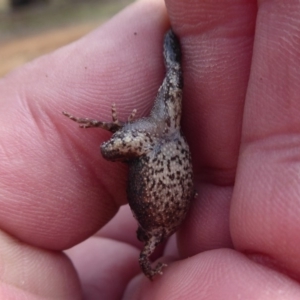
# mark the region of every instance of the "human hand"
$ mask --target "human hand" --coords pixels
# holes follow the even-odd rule
[[[227,1],[193,2],[167,1],[167,12],[161,0],[137,2],[103,26],[80,40],[49,55],[42,57],[18,70],[1,80],[0,194],[1,258],[2,265],[0,299],[80,299],[83,293],[85,299],[176,299],[298,299],[300,292],[297,282],[299,270],[298,231],[300,224],[298,203],[299,183],[298,168],[299,88],[299,3],[295,1],[260,1],[258,9],[256,1]],[[106,161],[99,155],[99,144],[110,136],[106,131],[79,129],[61,115],[62,110],[110,121],[110,105],[116,101],[120,119],[125,119],[134,107],[138,109],[138,117],[148,114],[164,74],[162,58],[162,36],[169,27],[167,14],[173,29],[180,38],[183,53],[184,89],[182,125],[192,152],[198,198],[193,203],[185,222],[178,234],[178,254],[173,239],[165,248],[164,255],[179,259],[164,269],[164,274],[151,282],[139,273],[138,260],[139,246],[135,236],[136,224],[126,206],[112,219],[120,206],[126,203],[126,165]],[[79,275],[68,258],[62,251],[79,243],[103,227],[96,235],[67,251]]]

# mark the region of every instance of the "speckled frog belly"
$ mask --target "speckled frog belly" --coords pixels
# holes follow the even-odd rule
[[[157,232],[159,227],[163,236],[167,236],[176,231],[185,216],[189,206],[193,191],[192,170],[191,161],[188,146],[181,134],[176,137],[172,137],[171,141],[161,141],[151,152],[130,163],[128,193],[128,200],[131,208],[142,229],[148,232],[153,230]]]

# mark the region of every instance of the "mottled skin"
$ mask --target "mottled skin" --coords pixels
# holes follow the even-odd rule
[[[122,161],[128,163],[129,167],[128,194],[128,202],[139,225],[137,232],[138,239],[144,243],[144,247],[141,251],[139,261],[141,268],[146,276],[151,279],[157,274],[162,274],[162,268],[167,265],[159,263],[152,269],[149,257],[158,244],[175,232],[185,217],[191,200],[194,194],[191,158],[189,148],[181,132],[180,127],[182,100],[182,90],[183,82],[180,62],[181,58],[180,44],[174,33],[170,30],[165,36],[164,45],[164,54],[166,69],[166,76],[159,90],[149,117],[133,121],[136,110],[130,115],[127,122],[120,122],[117,118],[115,106],[112,107],[112,116],[113,122],[109,123],[85,118],[76,118],[65,112],[64,115],[81,124],[80,126],[85,128],[92,127],[100,127],[114,133],[111,139],[101,145],[101,152],[104,158],[113,161]]]

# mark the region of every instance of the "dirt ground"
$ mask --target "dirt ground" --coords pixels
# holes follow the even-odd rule
[[[0,67],[0,78],[10,71],[27,62],[39,56],[52,51],[77,39],[91,31],[101,24],[98,22],[93,22],[65,28],[52,30],[31,36],[14,39],[0,44],[0,56],[1,60]]]
[[[2,43],[0,47],[0,55],[1,59],[0,70],[0,78],[6,74],[10,71],[27,62],[37,57],[50,52],[77,39],[91,31],[95,28],[101,24],[99,23],[88,23],[57,30],[54,30],[47,32],[28,37],[21,38]]]
[[[26,7],[27,9],[6,11],[7,12],[0,11],[0,78],[4,76],[9,72],[14,69],[37,57],[50,52],[73,41],[78,39],[102,24],[134,0],[79,0],[75,1],[67,0],[50,0],[48,1],[40,2],[45,4]]]

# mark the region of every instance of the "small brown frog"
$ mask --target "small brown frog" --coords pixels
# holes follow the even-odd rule
[[[64,111],[63,114],[79,124],[81,128],[99,127],[112,132],[112,137],[101,145],[101,152],[104,158],[111,161],[123,161],[129,165],[128,196],[128,201],[132,211],[139,224],[137,232],[137,238],[145,244],[140,254],[139,263],[144,274],[151,280],[157,274],[162,274],[162,269],[167,265],[159,262],[153,269],[149,257],[158,245],[176,231],[185,217],[191,201],[195,194],[194,189],[190,150],[181,132],[180,125],[182,106],[182,93],[183,81],[181,67],[181,53],[179,41],[171,29],[166,33],[164,41],[164,57],[166,69],[166,76],[159,90],[149,117],[144,118],[133,121],[136,110],[130,115],[127,122],[119,122],[114,104],[112,108],[112,122],[109,123],[86,118],[77,118]]]

